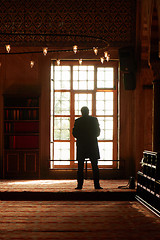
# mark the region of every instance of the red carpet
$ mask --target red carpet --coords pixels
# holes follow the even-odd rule
[[[135,201],[127,201],[127,196],[131,194],[134,196],[136,190],[126,189],[119,189],[118,186],[123,186],[127,185],[128,180],[101,180],[101,185],[104,190],[95,190],[93,184],[92,180],[85,181],[83,190],[75,190],[76,184],[76,180],[21,180],[0,180],[0,194],[1,198],[0,205],[0,240],[24,240],[46,240],[50,239],[57,240],[116,240],[160,240],[160,218],[156,216],[132,197]],[[37,196],[37,193],[41,198],[43,195],[47,197],[47,202],[44,197],[42,201],[31,201],[32,197],[32,194]],[[13,197],[12,201],[2,201],[3,197],[7,194]],[[55,200],[51,201],[50,197],[56,196],[60,195],[60,201]],[[16,194],[18,194],[28,201],[19,201]],[[119,197],[123,195],[126,198],[125,201],[120,201]],[[114,201],[109,201],[109,196],[114,196]],[[84,201],[80,200],[83,195]],[[72,201],[74,200],[76,195],[76,201]]]
[[[66,239],[71,240],[131,240],[160,240],[160,219],[154,215],[147,209],[138,202],[117,202],[119,201],[112,202],[108,201],[92,202],[75,202],[71,201],[63,202],[44,202],[35,202],[30,201],[26,202],[22,201],[20,202],[0,201],[0,239],[12,239],[21,240],[25,239],[30,240],[30,239],[45,240],[51,239],[55,240],[57,239],[62,240]]]
[[[123,200],[127,200],[131,201],[135,199],[135,194],[136,190],[128,189],[120,189],[117,187],[121,185],[126,186],[128,181],[126,180],[101,180],[101,186],[104,188],[101,190],[94,190],[93,180],[84,180],[84,186],[82,190],[74,190],[77,184],[77,180],[0,180],[0,200],[31,200],[31,201],[35,200],[39,201],[56,200],[66,200],[73,201],[78,200],[85,201],[89,200],[93,201],[100,200]]]
[[[0,192],[4,192],[8,191],[9,192],[20,192],[24,191],[37,192],[74,192],[77,184],[77,180],[0,180]],[[100,181],[102,188],[103,186],[103,192],[135,192],[135,190],[127,189],[119,189],[118,186],[126,186],[128,182],[128,180],[102,180]],[[91,192],[95,191],[94,187],[93,180],[86,180],[85,179],[84,184],[82,191],[85,192]]]

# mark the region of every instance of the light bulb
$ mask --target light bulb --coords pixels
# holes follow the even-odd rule
[[[74,45],[73,48],[73,52],[76,54],[78,50],[78,49],[77,45]]]
[[[45,57],[47,54],[47,52],[48,48],[46,46],[44,49],[43,47],[43,53]]]
[[[11,48],[10,45],[6,45],[6,50],[9,54]]]
[[[60,65],[60,59],[56,59],[58,60],[56,61],[58,66]]]
[[[104,53],[104,57],[107,58],[108,56],[108,52],[106,50]]]
[[[32,59],[30,62],[30,66],[32,69],[34,65],[34,61]]]
[[[110,53],[109,55],[108,51],[105,51],[104,53],[104,57],[105,57],[108,62],[110,58]]]
[[[100,58],[102,65],[104,62],[104,57],[102,57]]]
[[[79,65],[82,65],[82,59],[79,59]]]
[[[98,53],[98,48],[96,47],[94,47],[93,50],[96,56]]]
[[[108,55],[106,58],[107,63],[110,59],[110,56]]]

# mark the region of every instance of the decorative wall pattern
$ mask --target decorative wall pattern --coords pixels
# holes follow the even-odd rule
[[[44,34],[80,34],[95,36],[106,39],[111,45],[119,45],[133,44],[135,39],[135,28],[136,0],[2,0],[0,3],[0,44],[1,46],[8,41],[18,45],[30,45],[37,44],[41,45],[46,42],[50,45],[54,41],[58,42],[61,38],[57,37],[40,35],[36,36],[17,35],[13,36],[3,34],[3,33]],[[63,42],[75,41],[68,38],[63,38]],[[87,39],[83,39],[84,43]]]

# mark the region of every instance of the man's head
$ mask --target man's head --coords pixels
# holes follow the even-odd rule
[[[89,115],[89,111],[88,107],[85,106],[81,108],[82,117],[83,116],[88,116]]]

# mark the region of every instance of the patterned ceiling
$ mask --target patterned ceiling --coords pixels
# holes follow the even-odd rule
[[[87,35],[105,39],[110,45],[114,46],[119,45],[134,44],[135,36],[135,26],[136,0],[0,0],[0,46],[5,45],[3,44],[9,42],[17,46],[39,46],[47,43],[48,45],[69,43],[75,41],[75,37],[66,37],[54,36],[54,34],[60,34]],[[76,41],[83,43],[94,41],[94,39],[86,38],[76,37]],[[53,34],[53,35],[44,36],[43,34]],[[23,35],[25,34],[39,34],[35,35]],[[14,33],[19,35],[10,35]]]

